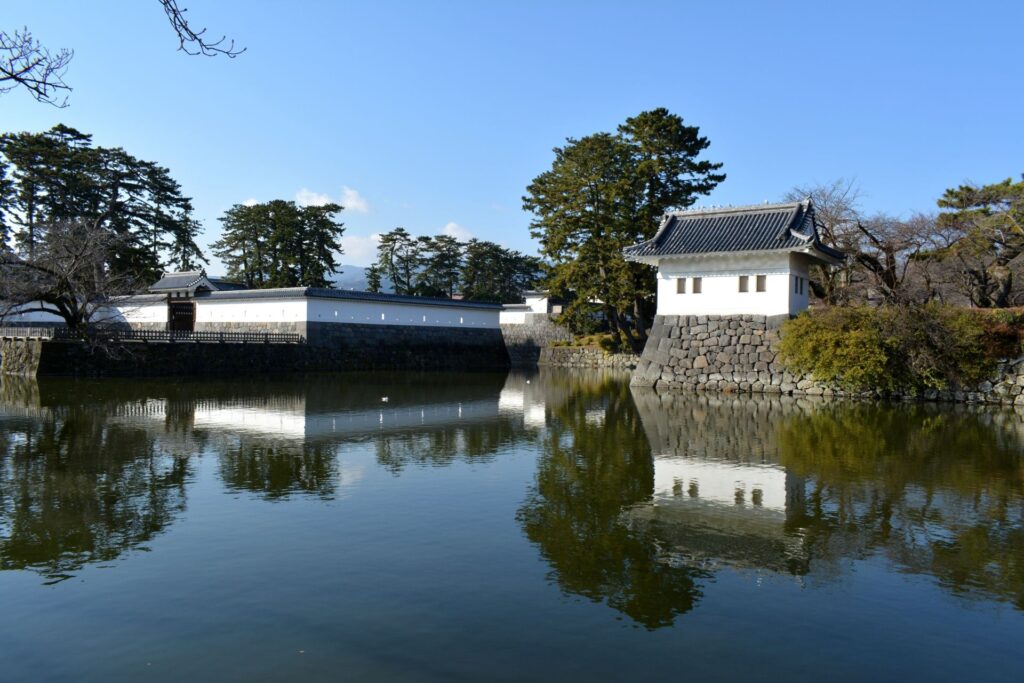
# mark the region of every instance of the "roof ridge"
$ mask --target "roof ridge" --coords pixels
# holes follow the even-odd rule
[[[799,200],[790,202],[757,204],[738,206],[716,207],[706,207],[692,208],[668,212],[664,215],[674,217],[684,217],[694,215],[704,215],[722,213],[734,213],[775,210],[794,209],[799,207],[804,204],[807,200]]]

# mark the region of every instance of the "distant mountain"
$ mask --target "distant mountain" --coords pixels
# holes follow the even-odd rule
[[[367,287],[367,280],[365,274],[366,267],[354,265],[341,265],[338,269],[342,272],[334,277],[334,287],[338,289],[360,291],[366,291]],[[387,292],[393,291],[392,286],[392,282],[386,278],[382,278],[382,291]]]

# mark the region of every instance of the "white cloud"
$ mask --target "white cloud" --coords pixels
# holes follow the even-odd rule
[[[322,206],[331,202],[331,199],[328,195],[314,192],[306,188],[303,188],[295,193],[295,200],[298,205],[303,206]]]
[[[375,233],[369,236],[351,235],[344,235],[341,239],[341,243],[344,254],[342,258],[342,262],[360,265],[370,264],[376,261],[377,257],[377,249],[380,239],[380,234]]]
[[[342,194],[340,203],[347,211],[359,213],[368,213],[370,209],[369,205],[365,198],[356,190],[347,186],[342,186],[341,190]]]
[[[260,203],[256,198],[248,198],[242,202],[242,205],[249,207],[253,206]]]
[[[473,236],[471,232],[454,222],[448,222],[442,230],[443,234],[453,237],[461,241],[465,241],[471,239]]]

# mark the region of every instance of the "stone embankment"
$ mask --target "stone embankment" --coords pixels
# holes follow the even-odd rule
[[[549,346],[542,349],[539,356],[538,365],[542,366],[572,368],[595,368],[625,370],[631,370],[637,367],[639,356],[632,354],[615,354],[609,353],[598,347]]]
[[[527,314],[526,322],[522,324],[501,324],[500,328],[509,360],[513,366],[530,366],[538,364],[542,350],[550,346],[553,342],[572,340],[572,334],[566,329],[554,323],[546,313]]]
[[[400,370],[505,370],[509,364],[501,334],[498,329],[477,329],[349,324],[338,324],[318,331],[317,343],[285,344],[271,343],[125,342],[107,347],[95,347],[79,342],[6,338],[0,341],[0,373],[25,376],[68,375],[96,376],[119,375],[196,375],[261,374],[301,371]]]
[[[973,387],[961,387],[948,390],[884,396],[876,392],[852,394],[835,385],[815,380],[812,374],[792,374],[782,364],[778,356],[779,328],[788,316],[741,315],[659,316],[655,319],[649,339],[633,374],[631,385],[671,390],[821,396],[847,396],[959,402],[1024,405],[1024,357],[1000,363],[990,380]]]

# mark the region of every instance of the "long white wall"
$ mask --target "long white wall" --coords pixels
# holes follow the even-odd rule
[[[467,306],[417,304],[323,298],[308,298],[308,322],[369,324],[376,325],[395,325],[449,327],[499,328],[500,308],[478,308]]]
[[[659,266],[657,281],[657,312],[661,315],[728,315],[747,314],[776,315],[795,314],[808,306],[807,257],[783,252],[766,252],[759,254],[747,254],[683,257],[662,260]],[[740,276],[748,276],[748,292],[739,292]],[[756,292],[758,275],[765,276],[765,292]],[[693,280],[697,277],[701,278],[701,293],[693,293]],[[677,288],[679,278],[686,278],[685,293],[678,293]],[[796,277],[803,278],[803,295],[794,292],[799,288]]]
[[[219,323],[282,323],[286,322],[297,323],[305,322],[307,315],[307,299],[303,297],[294,298],[250,299],[214,299],[202,298],[196,299],[196,325],[210,326]]]
[[[310,322],[441,327],[498,328],[500,309],[376,301],[362,301],[343,299],[302,297],[286,298],[200,298],[196,299],[196,324],[208,329],[218,324],[271,323],[301,323]],[[97,319],[151,327],[168,323],[168,306],[166,301],[123,301],[110,309],[104,308],[97,312]],[[61,323],[61,317],[48,313],[32,312],[6,318],[8,324]]]

